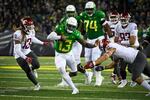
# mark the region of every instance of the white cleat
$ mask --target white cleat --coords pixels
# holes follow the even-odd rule
[[[130,87],[134,87],[138,84],[136,82],[132,81],[131,80]]]
[[[39,91],[41,87],[39,83],[36,85],[35,85],[34,89],[35,91]]]
[[[36,78],[38,78],[38,74],[36,69],[34,69],[33,72]]]
[[[79,92],[80,91],[76,88],[74,89],[73,90],[72,94],[78,94]]]
[[[126,86],[127,84],[127,80],[121,80],[120,85],[118,85],[118,88],[122,88]]]
[[[57,84],[57,87],[68,87],[69,86],[66,82],[62,81],[61,83]]]
[[[144,96],[150,96],[150,91],[149,93]]]
[[[102,80],[103,82],[104,78],[102,75],[98,80],[97,79],[94,85],[94,86],[98,86],[98,87],[102,85]]]
[[[88,72],[88,75],[85,80],[85,84],[87,85],[91,84],[92,80],[93,73],[92,72]]]

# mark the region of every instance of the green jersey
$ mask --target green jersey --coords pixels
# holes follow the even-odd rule
[[[88,40],[89,39],[95,39],[103,35],[104,35],[103,29],[102,26],[102,21],[104,21],[105,17],[105,13],[102,11],[96,10],[98,11],[94,11],[96,12],[91,16],[90,16],[85,12],[81,13],[79,17],[80,23],[81,21],[84,25],[84,29],[86,32]]]
[[[76,40],[80,40],[82,37],[81,38],[81,33],[77,30],[73,31],[73,33],[68,33],[66,30],[64,25],[58,25],[55,30],[55,31],[58,35],[62,35],[67,36],[67,39],[65,41],[57,40],[54,42],[54,47],[57,52],[62,53],[67,53],[71,51],[73,44]]]

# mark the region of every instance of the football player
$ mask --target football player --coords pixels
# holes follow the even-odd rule
[[[131,22],[129,22],[131,17],[129,13],[127,12],[123,12],[125,13],[121,13],[120,16],[120,20],[121,24],[116,27],[115,40],[114,40],[115,42],[128,47],[132,47],[136,49],[137,48],[139,47],[138,36],[138,32],[137,25],[135,23]],[[122,79],[121,80],[119,86],[118,84],[118,88],[122,88],[127,84],[126,75],[126,69],[127,63],[122,60],[119,61],[120,65],[119,63],[120,67],[120,74]],[[130,83],[132,84],[130,85],[136,85],[134,84]]]
[[[81,65],[80,57],[82,50],[82,45],[77,41],[73,43],[73,48],[72,49],[75,59],[77,66],[78,71],[84,74],[86,78],[85,80],[85,84],[89,84],[91,81],[91,79],[92,73],[85,71],[86,70],[82,68],[84,67]],[[65,25],[66,23],[66,19],[70,17],[75,17],[77,20],[78,22],[78,18],[75,6],[73,5],[68,5],[65,10],[66,15],[65,13],[65,15],[61,20],[58,25]],[[62,78],[62,82],[57,85],[58,86],[62,87],[67,86],[67,85],[63,79]]]
[[[18,64],[25,72],[29,80],[35,85],[34,90],[38,90],[40,89],[40,85],[36,79],[37,75],[37,73],[34,74],[33,72],[40,67],[40,65],[37,57],[35,53],[31,51],[30,47],[33,41],[33,43],[35,43],[43,45],[47,45],[49,43],[47,42],[43,42],[36,38],[35,36],[35,32],[34,27],[35,27],[33,21],[30,17],[26,17],[21,19],[21,24],[20,29],[16,30],[16,33],[15,31],[13,35],[14,45],[14,56]],[[31,63],[31,67],[30,65]]]
[[[121,24],[119,20],[119,13],[117,11],[113,11],[109,13],[109,18],[108,25],[109,25],[112,32],[112,34],[113,35],[109,36],[109,40],[112,42],[114,42],[115,32],[117,25]],[[117,63],[114,68],[113,73],[111,75],[111,79],[113,84],[117,84],[116,80],[118,76],[118,79],[120,79],[121,75],[120,74],[120,70],[118,65],[120,64]],[[115,57],[110,58],[113,60],[116,60]]]
[[[148,90],[149,90],[149,93],[145,95],[148,96],[150,96],[150,85],[146,80],[145,81],[141,75],[142,72],[146,75],[150,77],[150,67],[148,63],[145,55],[141,52],[140,51],[130,47],[126,47],[116,43],[108,43],[110,42],[106,40],[103,42],[104,48],[105,46],[106,53],[105,53],[95,61],[91,61],[87,63],[84,67],[85,69],[92,68],[96,65],[99,66],[95,68],[97,71],[107,69],[113,68],[113,64],[106,66],[100,66],[101,63],[107,60],[110,56],[114,55],[119,58],[122,58],[127,64],[128,62],[128,67],[130,70],[132,74],[132,80],[136,82],[143,87]],[[114,63],[115,65],[115,62]]]
[[[85,30],[85,32],[84,38],[87,38],[87,41],[90,43],[94,43],[97,39],[101,39],[100,40],[104,38],[104,34],[103,29],[104,27],[104,31],[105,30],[107,34],[111,35],[111,31],[109,26],[107,22],[105,20],[105,13],[103,11],[97,10],[96,11],[96,6],[94,2],[92,1],[88,1],[85,5],[85,11],[80,14],[78,18],[79,18],[80,24],[79,28],[80,28]],[[97,59],[101,54],[101,49],[100,51],[99,47],[94,47],[96,48],[88,49],[90,48],[85,48],[85,61],[88,62],[88,61],[93,60],[93,61]],[[103,78],[104,79],[102,75],[101,77],[101,72],[98,72],[93,69],[92,68],[93,72],[93,73],[96,77],[95,87],[96,86],[101,86],[102,82]]]
[[[66,21],[65,27],[64,25],[60,25],[56,27],[55,31],[51,32],[46,39],[55,40],[54,49],[55,47],[55,64],[62,77],[67,84],[73,89],[72,94],[76,94],[80,92],[79,91],[74,84],[70,78],[77,75],[77,69],[75,60],[74,56],[72,52],[73,43],[76,41],[77,41],[83,45],[84,46],[88,48],[93,48],[99,45],[99,41],[96,41],[95,44],[90,44],[85,41],[82,37],[80,32],[77,29],[78,24],[76,19],[73,17],[69,17]],[[69,74],[66,72],[66,64],[71,69],[71,73],[70,71]]]

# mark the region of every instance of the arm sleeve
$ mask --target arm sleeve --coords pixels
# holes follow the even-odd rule
[[[47,39],[52,40],[57,40],[61,39],[61,36],[59,34],[58,36],[56,32],[51,32],[47,37]]]
[[[137,36],[138,32],[137,25],[135,24],[133,24],[131,28],[131,33],[129,34],[136,36]]]
[[[21,58],[26,59],[27,58],[21,50],[21,44],[16,44],[14,45],[15,51]]]
[[[44,43],[35,37],[32,38],[33,43],[44,45],[42,44]]]

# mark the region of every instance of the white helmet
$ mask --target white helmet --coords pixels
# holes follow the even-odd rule
[[[90,1],[85,4],[85,9],[89,16],[92,16],[96,9],[96,5],[95,4],[93,1]]]
[[[111,12],[109,14],[109,21],[111,21],[111,23],[116,24],[117,24],[117,23],[119,20],[119,13],[115,11]]]
[[[35,27],[32,19],[33,18],[27,17],[25,17],[21,19],[21,23],[22,29],[26,34],[30,34],[31,32],[32,30],[33,32]]]
[[[76,19],[73,17],[69,17],[66,21],[67,26],[66,29],[67,27],[67,32],[70,33],[71,33],[76,29],[78,24]]]
[[[76,12],[76,9],[74,5],[68,5],[66,8],[66,13],[68,17],[71,17],[75,16]]]
[[[129,13],[127,12],[123,12],[125,13],[121,13],[120,16],[120,21],[122,26],[125,27],[129,24],[129,21],[131,17]]]

